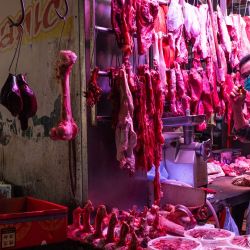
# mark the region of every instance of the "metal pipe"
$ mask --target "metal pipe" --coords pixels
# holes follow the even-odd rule
[[[109,72],[105,71],[99,71],[98,74],[99,76],[104,77],[109,77],[110,73],[109,75]]]
[[[111,28],[104,27],[100,26],[95,26],[95,28],[97,31],[106,32],[114,33],[114,30]]]
[[[96,57],[95,59],[96,53],[96,34],[95,15],[95,1],[90,1],[90,70],[94,69],[96,64]],[[97,117],[96,119],[97,113],[96,106],[95,104],[92,108],[91,106],[91,124],[92,126],[96,126],[97,124]]]
[[[192,143],[193,141],[193,126],[183,126],[184,142],[184,144],[188,145]]]

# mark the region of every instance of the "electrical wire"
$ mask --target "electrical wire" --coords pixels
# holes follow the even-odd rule
[[[17,68],[17,65],[19,58],[21,44],[23,35],[23,27],[22,25],[18,26],[21,27],[22,30],[21,31],[18,38],[17,46],[16,46],[14,54],[9,67],[9,72],[11,72],[11,69],[13,64],[16,57],[16,55],[18,55],[17,58],[16,66]],[[16,71],[16,67],[15,70]]]
[[[17,73],[17,69],[20,55],[21,48],[23,36],[23,31],[24,33],[23,27],[24,26],[20,25],[21,29],[20,39],[19,46],[17,54],[17,58],[15,68],[15,75]]]
[[[66,21],[67,20],[63,19],[63,24],[60,36],[58,44],[58,51],[60,51],[61,47],[61,43],[62,37],[64,30]]]

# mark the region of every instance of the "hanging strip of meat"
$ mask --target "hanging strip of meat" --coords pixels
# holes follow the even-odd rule
[[[177,111],[179,115],[184,115],[186,114],[186,110],[190,110],[190,103],[191,99],[187,94],[187,89],[183,78],[183,74],[179,64],[176,63],[175,67],[176,79],[176,85],[177,101],[178,105],[177,106]]]
[[[230,57],[229,60],[231,67],[231,68],[235,68],[238,66],[239,62],[239,52],[240,40],[239,35],[233,21],[233,17],[231,14],[230,16],[226,16],[225,18],[228,31],[231,40],[232,46],[232,52]]]
[[[136,30],[135,20],[136,12],[136,1],[134,0],[128,0],[124,1],[120,0],[112,0],[111,3],[111,21],[113,29],[115,32],[118,45],[124,53],[124,57],[123,60],[127,62],[129,57],[132,53],[133,47],[133,35]]]
[[[178,114],[176,104],[176,78],[175,69],[171,69],[167,71],[167,75],[168,89],[167,102],[169,102],[169,111],[170,111],[172,116],[177,116]]]
[[[200,52],[201,50],[201,59],[206,59],[210,54],[207,37],[207,29],[208,11],[208,6],[207,4],[203,4],[199,6],[199,12],[200,30],[201,30],[200,37],[200,42],[198,46],[199,50]]]
[[[211,90],[211,86],[208,80],[206,73],[206,71],[202,71],[203,89],[202,95],[201,96],[201,100],[203,104],[204,110],[204,114],[206,114],[206,118],[209,119],[211,116],[213,112],[213,104],[211,96],[212,92]]]
[[[215,113],[219,113],[220,111],[220,102],[218,94],[216,78],[216,75],[214,65],[211,59],[207,59],[206,62],[206,71],[208,80],[210,84],[211,92],[211,96],[213,103],[213,108]]]
[[[220,39],[222,47],[227,56],[227,58],[231,58],[230,57],[232,50],[232,45],[229,34],[227,28],[225,19],[222,13],[219,5],[217,6],[217,10],[218,16],[217,14],[218,20],[218,26]]]
[[[118,84],[119,92],[120,96],[119,105],[118,122],[116,126],[115,138],[116,138],[117,159],[120,163],[120,167],[123,169],[127,169],[130,173],[134,173],[135,169],[135,160],[133,150],[136,145],[137,139],[136,134],[133,127],[133,121],[132,119],[134,110],[133,101],[132,95],[129,88],[127,76],[124,64],[118,73],[116,84]]]
[[[154,60],[154,64],[159,70],[162,88],[166,95],[167,87],[166,70],[167,70],[163,53],[163,47],[162,43],[163,39],[163,33],[161,32],[157,33],[154,34],[155,40],[153,44],[153,49],[154,57],[153,55]]]
[[[187,37],[190,41],[193,37],[195,39],[199,37],[201,31],[199,17],[196,15],[198,14],[197,7],[194,6],[188,3],[184,2],[183,8],[184,22],[185,29]]]
[[[153,31],[156,19],[158,14],[159,4],[157,0],[137,0],[136,19],[137,29],[138,49],[138,53],[141,55],[146,53],[148,49],[151,45],[153,41],[152,39],[153,37]]]
[[[77,57],[75,53],[71,51],[67,50],[68,51],[60,51],[59,58],[57,62],[57,77],[60,83],[61,89],[61,116],[58,125],[50,130],[50,135],[51,139],[56,140],[72,140],[77,136],[78,128],[72,116],[71,106],[70,91],[70,75],[72,68],[76,61]]]
[[[154,194],[155,204],[159,204],[161,196],[160,185],[160,180],[159,169],[160,163],[162,156],[162,146],[164,143],[164,138],[162,132],[163,130],[162,117],[164,105],[164,101],[165,97],[162,87],[159,70],[157,66],[155,64],[155,69],[151,70],[152,87],[153,87],[155,106],[154,123],[155,141],[154,164],[155,168],[154,189]]]
[[[235,74],[227,74],[226,77],[226,79],[222,89],[222,96],[225,103],[225,114],[224,118],[225,122],[227,125],[227,147],[228,147],[232,146],[230,145],[231,141],[229,135],[230,137],[232,126],[231,128],[232,118],[232,107],[230,99],[230,94],[234,86],[234,78]]]
[[[185,56],[182,58],[181,54],[186,54],[184,53],[183,52],[183,44],[181,44],[183,27],[184,25],[184,19],[182,10],[182,6],[178,3],[178,0],[172,0],[170,4],[168,12],[166,18],[167,18],[168,36],[168,41],[171,49],[173,49],[175,54],[175,58],[178,58],[179,61],[184,60],[185,62]]]
[[[136,164],[136,168],[141,169],[148,171],[146,164],[146,157],[147,159],[148,155],[146,155],[145,150],[147,144],[145,143],[146,139],[147,130],[146,117],[146,104],[145,83],[145,79],[144,72],[145,70],[144,65],[138,67],[138,72],[137,76],[138,78],[136,82],[136,90],[133,94],[134,110],[134,126],[137,136],[137,144],[135,148]]]
[[[161,32],[164,34],[168,34],[167,33],[166,16],[168,12],[168,6],[164,5],[160,5],[159,8],[157,17],[155,21],[155,31],[156,33]]]
[[[246,32],[249,42],[250,40],[250,16],[244,16],[243,18],[246,24]]]
[[[137,135],[137,144],[135,149],[136,159],[136,164],[137,168],[140,168],[146,171],[148,171],[152,168],[154,160],[155,135],[154,128],[155,103],[154,98],[154,94],[151,81],[151,76],[148,65],[142,65],[138,67],[138,73],[137,92],[134,96],[135,110],[135,116],[134,118],[135,128]]]
[[[188,84],[189,84],[190,93],[191,101],[191,106],[190,104],[191,110],[191,114],[197,114],[198,108],[198,102],[200,101],[203,90],[203,83],[202,78],[199,72],[201,71],[196,69],[198,68],[192,68],[190,71]]]
[[[98,77],[99,69],[97,66],[91,73],[90,79],[87,85],[87,90],[88,91],[84,92],[84,96],[85,96],[87,100],[86,101],[88,106],[92,107],[93,106],[98,102],[102,93],[102,89],[98,86],[97,81]]]

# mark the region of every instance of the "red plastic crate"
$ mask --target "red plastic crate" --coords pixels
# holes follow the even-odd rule
[[[67,220],[67,214],[68,210],[66,207],[42,200],[37,199],[30,197],[21,197],[23,198],[0,199],[0,249],[14,249],[25,248],[34,246],[38,246],[42,244],[48,244],[62,242],[66,240]]]

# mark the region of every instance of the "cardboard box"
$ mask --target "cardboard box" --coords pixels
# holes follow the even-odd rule
[[[30,197],[21,197],[23,198],[0,199],[0,249],[16,249],[42,245],[47,244],[62,242],[66,240],[67,220],[67,213],[68,211],[66,207],[42,200],[37,199]]]

